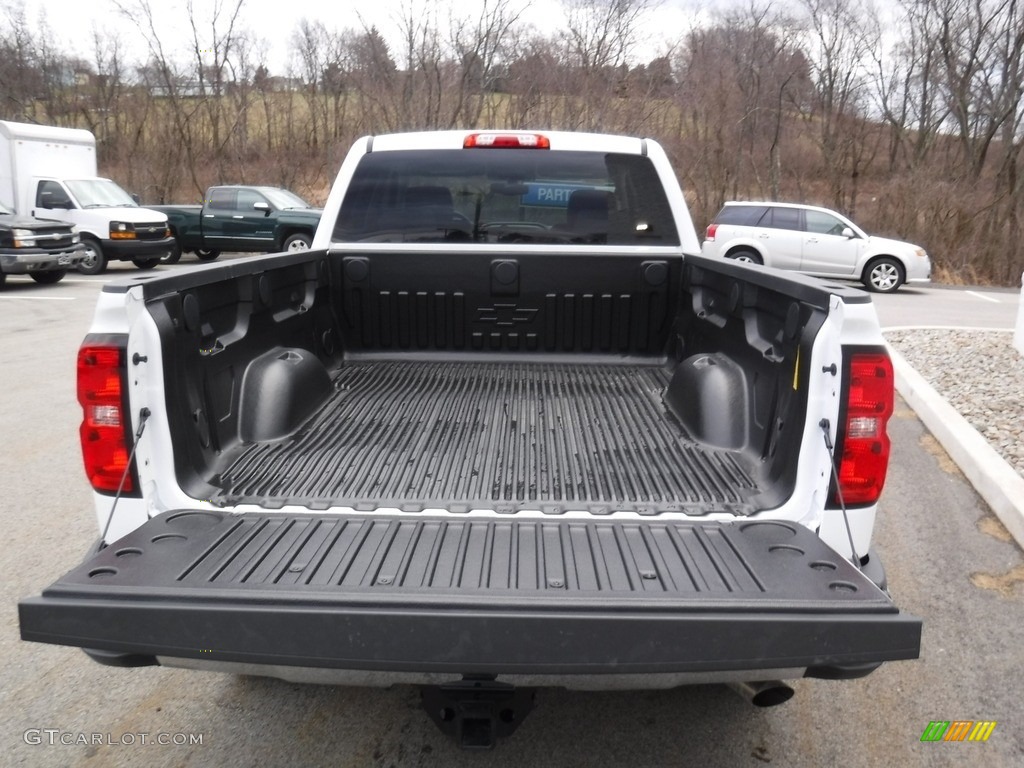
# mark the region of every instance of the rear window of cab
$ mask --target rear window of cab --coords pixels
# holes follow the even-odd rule
[[[680,241],[671,210],[655,168],[648,157],[626,154],[501,148],[487,149],[386,151],[366,154],[358,165],[341,206],[333,231],[334,242],[398,242],[587,244],[679,246]]]

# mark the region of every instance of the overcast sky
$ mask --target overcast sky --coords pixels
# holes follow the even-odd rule
[[[369,24],[376,25],[390,42],[398,28],[396,20],[402,8],[411,2],[417,7],[441,6],[424,0],[371,0],[364,2],[349,0],[245,0],[242,11],[243,25],[267,43],[268,62],[275,73],[283,74],[289,61],[289,45],[300,18],[320,19],[330,30],[360,27],[360,15]],[[113,0],[0,0],[0,7],[22,4],[30,22],[35,22],[43,13],[59,44],[87,60],[92,60],[92,35],[94,28],[106,33],[117,32],[132,58],[142,60],[146,52],[131,21],[117,11]],[[722,0],[661,0],[660,4],[646,14],[637,58],[643,61],[665,52],[669,45],[679,40],[697,15],[699,9],[721,4]],[[166,35],[162,42],[171,49],[175,44],[186,48],[190,39],[184,0],[149,0]],[[552,32],[565,22],[558,0],[511,0],[513,6],[525,9],[521,18],[544,32]],[[445,4],[471,17],[478,12],[482,0],[446,0]],[[211,8],[216,2],[233,7],[233,0],[195,0],[199,19],[209,19]],[[446,27],[447,11],[441,11],[442,27]],[[123,0],[124,4],[131,5],[135,0]]]

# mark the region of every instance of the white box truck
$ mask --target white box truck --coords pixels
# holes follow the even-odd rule
[[[79,271],[88,274],[101,273],[110,260],[129,260],[142,269],[152,268],[171,252],[174,240],[169,231],[166,214],[140,207],[133,198],[112,180],[97,176],[96,140],[91,131],[6,121],[0,121],[0,202],[20,214],[62,220],[77,225],[87,254],[78,266]]]

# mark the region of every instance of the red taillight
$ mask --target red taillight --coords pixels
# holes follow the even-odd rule
[[[123,394],[124,349],[118,346],[100,345],[85,345],[79,349],[77,368],[78,400],[84,410],[80,433],[86,475],[96,491],[116,492],[120,486],[123,492],[128,493],[135,491],[131,472],[125,477],[125,471],[129,464],[129,454]],[[125,478],[123,487],[120,482]]]
[[[886,429],[894,407],[893,368],[888,355],[882,352],[853,353],[849,361],[846,378],[845,422],[841,424],[837,444],[839,489],[842,501],[847,505],[868,505],[877,501],[883,489],[889,460],[890,444]],[[839,503],[839,494],[834,494],[834,502]]]
[[[463,143],[464,148],[515,148],[538,149],[550,149],[550,141],[547,137],[540,134],[528,133],[504,133],[488,132],[486,133],[475,133],[467,135]]]
[[[705,239],[708,241],[714,241],[718,225],[716,223],[712,223],[707,227]]]

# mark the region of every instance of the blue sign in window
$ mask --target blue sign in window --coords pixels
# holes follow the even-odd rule
[[[529,191],[520,198],[522,205],[566,208],[572,193],[578,190],[589,190],[595,188],[589,185],[561,183],[535,183],[528,183]]]

